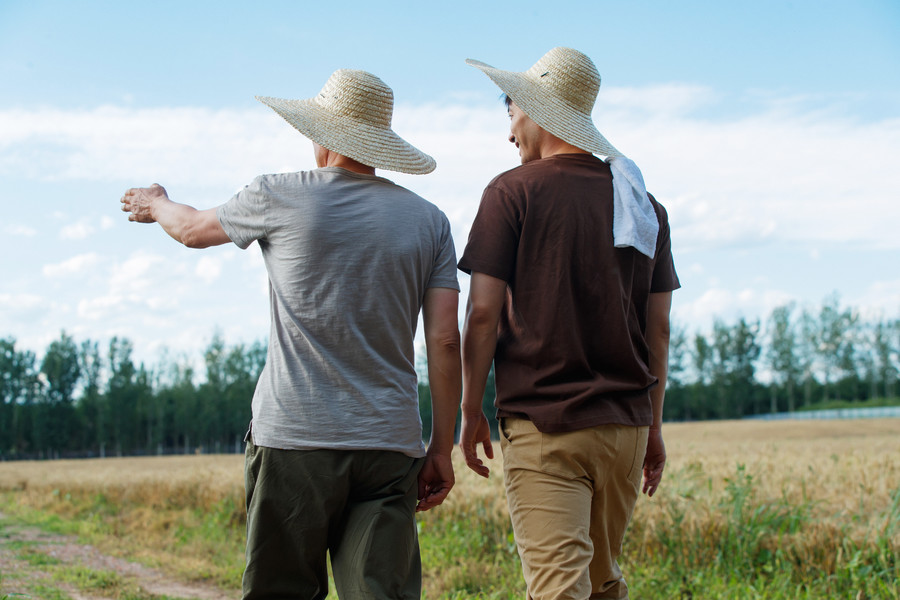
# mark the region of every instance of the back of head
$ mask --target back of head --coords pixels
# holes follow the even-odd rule
[[[434,159],[411,145],[394,132],[391,127],[394,99],[393,91],[378,77],[365,71],[349,69],[339,69],[333,73],[320,92],[312,99],[294,100],[257,96],[259,100],[271,108],[305,136],[325,148],[371,167],[421,175],[433,171],[436,165]]]

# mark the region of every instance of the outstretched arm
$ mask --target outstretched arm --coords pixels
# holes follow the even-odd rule
[[[658,380],[658,384],[650,393],[651,397],[653,418],[649,433],[647,449],[643,467],[644,484],[642,492],[652,497],[660,483],[666,460],[666,453],[661,431],[664,397],[667,379],[670,324],[671,292],[650,294],[646,335],[650,353],[650,371]]]
[[[425,511],[442,503],[455,483],[451,457],[454,441],[454,433],[459,403],[461,382],[460,341],[458,322],[458,290],[438,287],[426,289],[423,305],[423,319],[432,407],[432,431],[425,462],[418,476],[418,500],[417,511]]]
[[[494,458],[488,422],[482,410],[482,398],[496,347],[498,322],[505,299],[507,285],[505,281],[482,273],[472,272],[463,335],[463,390],[460,446],[468,467],[485,478],[489,475],[489,469],[478,456],[477,445],[482,444],[486,458]]]
[[[121,197],[122,210],[129,213],[129,221],[145,223],[158,222],[172,238],[188,247],[195,248],[204,248],[227,243],[231,241],[220,224],[216,215],[216,209],[198,210],[192,207],[171,201],[163,187],[156,183],[147,188],[131,188]]]

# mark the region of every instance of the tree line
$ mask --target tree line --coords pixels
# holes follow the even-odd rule
[[[716,319],[711,332],[689,335],[684,329],[674,328],[670,339],[669,374],[665,404],[666,420],[695,420],[740,418],[753,415],[845,406],[866,402],[869,406],[897,404],[897,382],[900,369],[900,319],[879,318],[863,320],[856,309],[841,306],[837,295],[830,295],[817,310],[802,309],[791,303],[775,308],[765,321],[740,319],[730,325]]]
[[[18,348],[15,338],[0,339],[0,459],[217,452],[240,452],[250,417],[250,402],[267,354],[265,343],[229,345],[216,333],[203,353],[202,371],[198,373],[188,357],[174,358],[164,354],[156,365],[135,364],[132,341],[114,336],[102,353],[98,341],[77,342],[63,331],[47,348],[40,361],[33,351]],[[897,403],[897,383],[900,370],[900,319],[861,319],[856,309],[841,307],[837,296],[829,296],[817,310],[801,309],[791,303],[774,309],[766,320],[715,321],[711,331],[690,333],[676,325],[671,336],[665,421],[740,418],[751,415],[826,407],[838,402]],[[425,363],[419,363],[419,402],[426,440],[430,433],[431,410]],[[483,401],[495,434],[493,411],[494,386],[490,377]]]
[[[114,336],[103,354],[97,342],[88,340],[78,343],[63,331],[58,339],[50,343],[40,363],[33,352],[17,348],[14,338],[0,339],[0,459],[19,458],[98,457],[148,454],[240,451],[250,417],[250,401],[266,356],[266,346],[260,342],[227,346],[217,333],[203,353],[204,370],[201,384],[191,360],[162,357],[155,369],[134,362],[132,341]]]

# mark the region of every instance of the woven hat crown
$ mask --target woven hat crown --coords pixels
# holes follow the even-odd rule
[[[347,118],[362,122],[366,122],[378,128],[390,128],[392,118],[394,98],[392,90],[378,77],[365,71],[348,69],[340,69],[334,72],[314,100],[320,107],[338,117]]]
[[[498,69],[480,61],[467,59],[466,63],[482,71],[529,117],[543,129],[566,142],[587,151],[611,157],[623,156],[597,129],[592,121],[591,114],[600,88],[600,75],[592,60],[584,54],[571,48],[557,47],[550,50],[527,71],[517,72]]]
[[[546,93],[561,99],[580,112],[590,115],[598,94],[601,80],[598,70],[591,59],[579,51],[570,48],[558,47],[550,50],[525,73]]]
[[[259,100],[268,106],[304,135],[322,147],[372,167],[414,174],[424,174],[433,171],[436,166],[434,159],[403,139],[391,129],[394,100],[393,91],[379,77],[365,71],[350,69],[339,69],[332,74],[319,93],[313,98],[297,100],[257,96]]]

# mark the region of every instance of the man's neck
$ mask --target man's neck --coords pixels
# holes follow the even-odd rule
[[[370,166],[365,165],[351,158],[334,152],[328,151],[323,164],[317,165],[320,167],[338,167],[356,173],[368,175],[375,175],[375,168]]]
[[[591,153],[566,142],[551,134],[546,137],[540,151],[541,158],[546,158],[560,154],[591,154]]]

